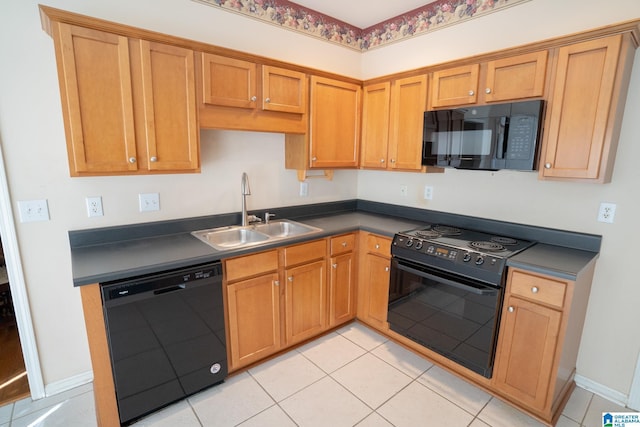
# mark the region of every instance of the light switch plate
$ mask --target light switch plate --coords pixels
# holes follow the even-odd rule
[[[21,223],[43,221],[49,221],[49,215],[47,199],[40,200],[18,201],[19,214]]]
[[[139,208],[140,212],[156,211],[160,211],[159,198],[159,193],[140,193],[139,196]]]

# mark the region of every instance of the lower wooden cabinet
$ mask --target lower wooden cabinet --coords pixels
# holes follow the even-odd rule
[[[319,334],[327,328],[326,298],[326,261],[322,259],[314,262],[297,266],[286,270],[285,305],[286,321],[285,325],[286,335],[286,344],[291,345],[305,340]]]
[[[354,233],[330,238],[330,252],[328,281],[329,303],[329,326],[333,327],[351,320],[355,318],[356,314],[356,293],[357,287],[356,278],[356,236]]]
[[[390,268],[390,256],[391,239],[373,234],[367,233],[362,233],[360,238],[361,246],[361,263],[358,292],[358,319],[382,331],[388,330],[387,317]]]

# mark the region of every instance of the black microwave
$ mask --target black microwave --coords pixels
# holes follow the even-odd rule
[[[494,170],[504,169],[527,170],[535,170],[537,166],[538,148],[542,129],[544,100],[468,107],[446,110],[427,111],[424,115],[423,149],[422,164],[428,166],[449,167],[461,169]]]

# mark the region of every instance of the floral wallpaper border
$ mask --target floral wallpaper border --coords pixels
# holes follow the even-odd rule
[[[365,51],[417,35],[422,34],[522,3],[532,0],[439,0],[365,29],[358,28],[316,11],[287,0],[192,0],[247,16],[272,24],[341,45],[359,51]]]

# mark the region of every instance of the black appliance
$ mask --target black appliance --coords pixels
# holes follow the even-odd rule
[[[227,374],[226,348],[222,290],[222,267],[220,261],[208,264],[115,282],[101,284],[103,307],[120,420],[122,424],[127,424],[162,407],[224,380]]]
[[[486,377],[491,379],[502,302],[507,258],[531,246],[533,242],[438,224],[395,234],[391,248],[392,258],[389,293],[388,320],[390,329]]]
[[[515,103],[475,106],[446,110],[428,111],[424,113],[423,152],[422,165],[464,169],[497,170],[501,169],[532,170],[536,169],[543,118],[544,101],[536,100]]]

